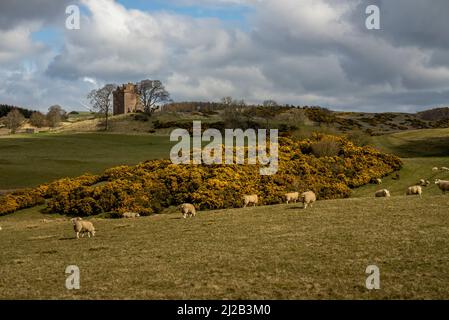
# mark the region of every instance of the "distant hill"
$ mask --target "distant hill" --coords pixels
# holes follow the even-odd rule
[[[239,104],[235,105],[226,105],[222,103],[206,102],[174,102],[164,106],[152,115],[146,115],[141,113],[110,117],[110,132],[123,133],[144,133],[169,134],[173,128],[182,128],[190,130],[193,121],[202,121],[203,129],[212,128],[222,130],[226,128],[256,129],[261,128],[278,128],[281,133],[292,132],[299,132],[301,137],[317,131],[336,134],[345,133],[353,133],[374,136],[419,129],[449,128],[449,108],[438,108],[415,113],[388,112],[380,113],[333,111],[329,109],[317,106],[300,106],[282,105],[268,106]],[[101,130],[100,120],[93,113],[70,114],[69,123],[60,129],[63,131],[80,132]]]
[[[427,110],[420,112],[417,113],[418,117],[424,120],[433,121],[438,121],[442,120],[449,119],[449,107],[445,107],[441,108],[438,108]]]

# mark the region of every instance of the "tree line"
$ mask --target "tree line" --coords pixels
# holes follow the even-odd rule
[[[39,111],[33,111],[17,107],[12,106],[8,106],[2,105],[0,108],[2,117],[0,117],[0,122],[10,130],[12,134],[15,134],[22,125],[27,118],[32,126],[40,128],[45,127],[49,127],[54,128],[59,126],[62,121],[66,120],[68,116],[66,111],[62,107],[58,105],[54,105],[49,108],[47,114],[45,115]]]

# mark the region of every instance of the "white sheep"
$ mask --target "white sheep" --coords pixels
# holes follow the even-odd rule
[[[434,172],[438,172],[439,170],[439,168],[437,167],[433,167],[432,170]]]
[[[244,195],[243,198],[244,203],[244,207],[245,207],[250,204],[253,204],[254,208],[258,203],[258,195]]]
[[[422,195],[422,187],[420,186],[415,185],[408,188],[406,192],[406,195],[419,195],[421,199]]]
[[[315,201],[316,201],[316,197],[315,193],[311,191],[306,191],[308,192],[304,192],[301,196],[301,200],[300,200],[303,204],[304,205],[304,209],[308,209],[307,208],[309,204],[312,208]]]
[[[375,193],[375,197],[389,197],[391,196],[389,190],[385,189],[381,189],[383,190],[379,190]]]
[[[447,167],[441,167],[441,170],[444,171],[449,171],[449,168]]]
[[[2,228],[0,225],[0,230],[1,232]]]
[[[284,196],[287,204],[291,201],[295,203],[299,200],[299,192],[294,192],[290,193],[286,193]]]
[[[79,239],[80,232],[83,238],[84,237],[84,233],[88,232],[88,237],[95,236],[95,229],[92,223],[91,222],[82,220],[82,218],[78,217],[76,218],[72,218],[71,221],[74,227],[74,231],[76,232],[76,238]]]
[[[184,218],[184,219],[191,216],[195,217],[196,215],[196,211],[195,207],[192,204],[186,203],[182,204],[179,207]]]
[[[139,213],[131,212],[126,212],[122,214],[122,217],[125,218],[135,218],[140,217],[140,214]]]
[[[449,181],[442,180],[438,179],[437,180],[436,178],[435,183],[440,189],[444,194],[447,191],[449,191]]]
[[[429,186],[431,184],[430,181],[422,179],[421,178],[418,184],[419,185],[425,187]]]

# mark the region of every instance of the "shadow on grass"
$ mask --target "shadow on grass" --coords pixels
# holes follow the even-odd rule
[[[449,137],[430,137],[425,139],[415,140],[411,140],[396,138],[402,142],[400,146],[394,146],[393,148],[396,155],[406,158],[411,157],[444,157],[449,156]]]
[[[70,240],[74,240],[77,238],[73,237],[62,237],[64,238],[60,238],[57,240],[64,241]]]

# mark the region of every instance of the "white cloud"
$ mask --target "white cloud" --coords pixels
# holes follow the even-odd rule
[[[365,14],[362,0],[282,0],[248,1],[232,0],[208,1],[172,0],[178,3],[209,6],[252,6],[247,28],[241,29],[225,25],[218,19],[197,18],[164,12],[146,12],[128,9],[112,0],[81,0],[89,12],[81,21],[81,30],[64,30],[64,48],[52,55],[46,47],[31,40],[30,34],[37,26],[22,23],[9,30],[0,30],[0,41],[8,44],[0,48],[0,75],[4,84],[0,90],[0,99],[20,104],[33,102],[42,107],[55,102],[75,108],[91,88],[110,82],[118,83],[151,78],[161,79],[176,100],[215,100],[229,95],[256,103],[271,98],[286,103],[356,109],[371,108],[376,110],[396,108],[400,110],[421,108],[443,101],[449,96],[449,62],[445,43],[438,49],[434,41],[428,47],[413,27],[417,38],[415,45],[411,34],[404,35],[405,29],[385,36],[384,31],[367,31],[363,26]],[[388,2],[388,21],[394,21],[394,15],[400,16],[400,10]],[[12,89],[18,80],[26,93],[15,97]],[[445,13],[437,17],[438,10],[432,9],[432,18],[444,26]],[[31,58],[36,65],[30,68],[22,62]],[[426,30],[426,37],[439,30]],[[436,0],[444,9],[447,5],[443,2]],[[440,34],[438,39],[446,39]]]
[[[18,62],[24,58],[33,56],[43,52],[46,47],[42,44],[33,42],[31,38],[31,33],[39,29],[39,24],[24,24],[11,29],[4,30],[0,29],[0,65],[7,66]]]

